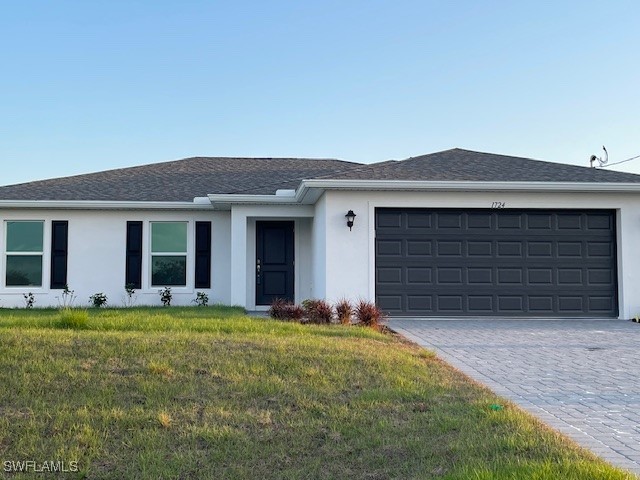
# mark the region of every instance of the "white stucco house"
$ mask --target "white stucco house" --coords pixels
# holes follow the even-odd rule
[[[171,286],[175,304],[191,305],[197,291],[207,292],[212,302],[240,305],[250,310],[266,309],[274,298],[369,299],[393,315],[416,316],[600,317],[627,318],[640,314],[640,175],[455,149],[402,160],[366,165],[336,160],[269,158],[196,158],[0,187],[0,307],[23,307],[23,294],[33,292],[37,306],[55,305],[65,283],[78,294],[77,305],[87,304],[90,295],[104,291],[112,306],[122,305],[125,284],[135,285],[138,305],[160,305],[159,288]],[[350,211],[356,215],[349,229],[345,215]]]

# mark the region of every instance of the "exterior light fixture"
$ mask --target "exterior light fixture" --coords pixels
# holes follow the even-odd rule
[[[352,228],[354,224],[354,222],[356,215],[353,211],[354,210],[349,210],[345,216],[347,219],[347,225],[351,231]]]

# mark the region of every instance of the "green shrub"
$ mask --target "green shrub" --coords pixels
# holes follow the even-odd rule
[[[201,306],[204,307],[208,306],[209,299],[208,295],[204,292],[196,292],[196,298],[192,301],[195,302],[197,306]]]
[[[159,293],[163,306],[168,307],[171,305],[172,297],[171,287],[165,287],[164,289],[160,290],[159,289]]]
[[[91,302],[93,307],[98,308],[105,306],[106,308],[107,302],[107,295],[101,292],[91,295],[89,298],[90,302]]]

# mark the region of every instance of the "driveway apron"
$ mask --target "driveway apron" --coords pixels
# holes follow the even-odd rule
[[[546,423],[613,464],[640,474],[640,324],[619,320],[592,320],[576,319],[554,320],[507,320],[461,319],[449,320],[391,319],[388,324],[391,329],[424,347],[433,350],[443,359],[472,378],[486,385],[496,393],[511,400]]]

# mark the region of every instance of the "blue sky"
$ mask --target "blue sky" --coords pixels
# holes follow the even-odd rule
[[[606,144],[612,163],[640,154],[640,27],[640,1],[591,2],[433,1],[117,1],[108,2],[24,0],[4,4],[0,18],[1,64],[0,141],[0,185],[196,156],[283,156],[337,158],[368,163],[423,154],[456,147],[583,165]],[[621,170],[640,173],[640,159],[620,166]]]

